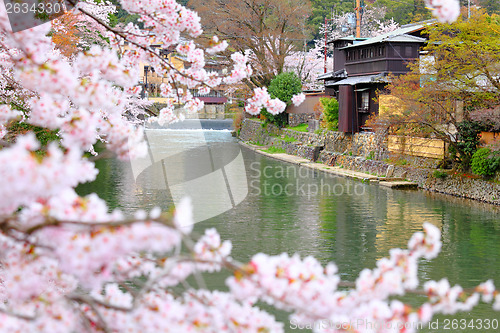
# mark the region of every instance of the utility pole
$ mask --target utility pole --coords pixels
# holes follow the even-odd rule
[[[471,15],[470,6],[470,0],[468,0],[468,18],[469,20]]]
[[[330,20],[332,20],[325,17],[325,36],[324,53],[324,73],[327,73],[327,45],[328,39],[327,41],[328,35],[328,21]]]
[[[360,38],[361,36],[361,26],[360,28],[361,20],[361,7],[360,0],[356,0],[356,9],[355,7],[356,15],[356,38]]]

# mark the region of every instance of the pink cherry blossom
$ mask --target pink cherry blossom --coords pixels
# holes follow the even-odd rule
[[[298,106],[303,103],[306,97],[303,93],[299,93],[301,94],[294,95],[291,100],[294,105],[297,106]]]
[[[267,111],[274,115],[278,114],[285,111],[286,104],[278,99],[272,99],[267,91],[267,88],[254,88],[254,96],[248,100],[248,103],[245,108],[245,111],[251,114],[258,114],[263,106],[268,110]]]
[[[430,7],[434,16],[441,22],[451,23],[455,21],[460,14],[460,4],[458,0],[425,0],[426,5]]]
[[[206,52],[210,54],[214,54],[219,53],[225,51],[229,44],[225,41],[220,42],[217,36],[215,36],[212,38],[212,42],[214,45],[209,48],[208,48]]]
[[[208,229],[200,236],[193,235],[193,206],[188,198],[181,201],[172,215],[157,208],[126,216],[118,210],[111,211],[104,201],[95,194],[80,197],[75,191],[76,185],[95,180],[98,172],[87,151],[99,158],[92,146],[100,141],[119,158],[126,159],[147,155],[141,118],[151,103],[140,98],[139,65],[147,63],[163,78],[161,93],[168,100],[156,116],[148,119],[163,124],[183,119],[185,112],[194,112],[203,108],[203,103],[192,95],[191,90],[206,93],[221,83],[234,84],[253,74],[248,62],[252,52],[233,54],[229,75],[205,70],[205,57],[225,50],[229,45],[215,37],[207,50],[185,37],[198,37],[202,32],[199,15],[172,0],[121,0],[122,8],[138,16],[145,30],[132,23],[110,28],[108,19],[115,6],[106,1],[78,3],[78,26],[88,28],[88,33],[80,36],[78,53],[70,57],[61,56],[49,37],[51,23],[13,34],[4,7],[0,5],[0,89],[3,99],[0,108],[0,139],[6,135],[8,122],[15,120],[58,132],[58,141],[42,146],[33,133],[18,135],[13,143],[2,143],[0,154],[0,332],[283,332],[284,328],[274,317],[256,306],[257,300],[288,311],[295,322],[313,324],[323,320],[333,323],[363,323],[346,329],[373,333],[367,322],[380,324],[379,332],[413,332],[413,329],[397,329],[397,324],[427,323],[438,313],[452,314],[458,311],[470,311],[481,299],[500,312],[500,295],[490,279],[471,291],[449,284],[448,280],[428,281],[423,286],[428,298],[416,308],[393,299],[419,288],[418,260],[435,258],[441,250],[440,230],[428,223],[408,241],[408,249],[393,249],[371,269],[364,269],[349,287],[345,289],[334,262],[323,266],[315,258],[284,254],[272,256],[261,253],[254,255],[248,263],[240,263],[231,258],[232,242],[222,239],[215,229]],[[278,99],[272,99],[266,88],[256,88],[245,109],[256,115],[265,107],[272,115],[283,112],[287,105]],[[206,291],[202,275],[225,269],[232,275],[226,281],[229,292]],[[429,0],[428,4],[445,20],[452,20],[457,11],[451,0]],[[153,43],[183,54],[190,65],[179,69],[152,47]],[[55,19],[51,28],[60,32],[67,28]],[[299,94],[291,99],[296,106],[302,102],[306,96]],[[334,327],[322,327],[315,332],[338,332]]]

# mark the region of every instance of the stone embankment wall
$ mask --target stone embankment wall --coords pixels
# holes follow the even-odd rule
[[[450,172],[445,178],[436,178],[433,174],[436,169],[422,168],[411,166],[402,166],[394,165],[393,177],[407,179],[416,183],[423,189],[486,202],[498,205],[500,205],[500,184],[491,181],[487,181],[477,178],[470,178]],[[368,160],[361,157],[349,156],[334,152],[321,152],[319,159],[322,163],[334,166],[340,166],[346,169],[359,171],[382,176],[387,174],[390,164],[384,161],[374,160]]]
[[[301,113],[297,114],[289,113],[288,116],[288,122],[289,126],[293,127],[304,123],[307,123],[309,119],[316,119],[316,114],[312,113]]]
[[[477,178],[470,178],[450,172],[443,178],[438,178],[433,175],[440,160],[403,156],[392,156],[388,153],[386,142],[383,137],[378,137],[372,133],[358,133],[353,135],[330,131],[320,134],[301,132],[285,129],[281,130],[270,124],[264,129],[261,122],[247,119],[242,126],[240,137],[243,141],[257,142],[264,145],[272,145],[284,148],[287,153],[312,160],[317,160],[327,165],[339,166],[345,169],[359,171],[381,176],[385,176],[390,166],[394,167],[393,177],[403,178],[418,183],[420,188],[428,190],[500,205],[500,183],[497,175],[497,182],[489,181]],[[293,137],[298,141],[292,142],[287,142],[280,140],[286,136]],[[392,165],[389,161],[397,161],[398,163]]]
[[[267,123],[267,127],[263,127],[263,123],[257,120],[245,119],[240,134],[240,138],[245,141],[250,141],[259,142],[265,145],[269,144],[269,140],[273,137],[289,136],[294,138],[304,145],[321,146],[327,151],[337,152],[364,157],[379,159],[389,158],[385,136],[378,136],[372,133],[358,133],[352,134],[339,132],[327,131],[320,134],[296,131],[288,129],[279,129],[275,126]]]

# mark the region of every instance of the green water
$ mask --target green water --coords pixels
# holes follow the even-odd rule
[[[426,221],[438,226],[442,232],[443,244],[442,252],[437,259],[421,262],[419,275],[422,282],[447,277],[452,285],[459,284],[466,288],[474,286],[490,278],[500,287],[500,208],[468,200],[422,191],[409,191],[395,190],[336,177],[264,157],[242,148],[246,169],[249,193],[245,200],[234,208],[218,216],[195,225],[195,232],[201,234],[205,228],[215,227],[224,239],[231,239],[233,246],[232,256],[237,260],[246,261],[255,253],[279,254],[283,252],[314,256],[325,264],[331,260],[337,264],[343,280],[354,281],[358,273],[365,267],[374,268],[376,260],[388,255],[389,248],[405,247],[411,235]],[[82,185],[78,190],[82,194],[96,192],[112,206],[130,214],[137,209],[150,209],[156,205],[166,210],[173,204],[167,186],[159,186],[159,173],[153,165],[135,178],[128,163],[115,160],[102,160],[98,162],[100,173],[95,183]],[[500,319],[500,313],[492,311],[490,306],[483,305],[471,312],[453,316],[440,316],[440,329],[423,329],[427,332],[498,332],[500,329],[444,329],[443,320],[447,318],[476,319]],[[236,144],[228,131],[212,131],[206,134],[208,144]],[[213,288],[224,288],[224,273],[208,277],[206,283]],[[172,132],[164,131],[165,145],[173,144],[166,139],[172,136]],[[417,297],[409,297],[407,301],[415,305],[422,301]],[[286,313],[275,312],[279,320],[286,320]],[[190,140],[188,135],[178,140]]]

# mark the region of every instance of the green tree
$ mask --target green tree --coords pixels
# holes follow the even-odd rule
[[[473,156],[477,150],[480,143],[480,134],[484,129],[484,125],[479,122],[466,120],[461,122],[457,124],[457,137],[458,141],[456,145],[461,155],[453,154],[453,158],[461,163],[461,167],[467,170],[471,162]],[[454,145],[451,152],[455,152]]]
[[[329,130],[338,130],[339,105],[338,101],[334,98],[320,98],[320,102],[323,108],[323,111],[324,119],[326,123]]]
[[[277,98],[284,102],[290,106],[292,97],[302,91],[302,86],[300,78],[293,72],[286,72],[278,75],[272,80],[268,88],[269,95],[273,98]],[[283,127],[287,124],[287,120],[288,114],[285,112],[275,115],[270,114],[265,108],[261,112],[266,118],[268,122],[272,123],[279,127]]]
[[[388,20],[392,18],[399,24],[408,24],[408,23],[426,20],[432,18],[431,11],[426,8],[424,0],[408,0],[404,1],[382,0],[378,0],[374,2],[374,6],[377,7],[382,8],[382,7],[386,8],[386,12],[385,19]]]
[[[481,12],[474,12],[470,19],[462,18],[452,24],[436,24],[428,27],[429,41],[424,50],[427,54],[411,65],[409,74],[393,77],[386,91],[398,101],[397,107],[393,107],[394,112],[386,112],[378,117],[377,124],[390,128],[397,133],[436,137],[446,141],[455,152],[462,167],[467,168],[471,157],[477,146],[474,139],[477,130],[473,127],[469,132],[462,121],[469,121],[471,113],[492,108],[500,103],[500,17],[496,15],[490,16]],[[472,141],[465,140],[470,136]]]
[[[425,49],[435,59],[432,71],[433,80],[426,83],[431,87],[439,88],[448,92],[448,96],[454,99],[464,101],[466,112],[476,108],[497,106],[500,99],[500,16],[494,14],[490,16],[481,12],[475,12],[470,19],[462,18],[452,24],[437,24],[428,29],[429,35],[429,42]]]
[[[110,26],[114,27],[115,26],[119,24],[126,25],[131,22],[139,25],[139,27],[143,28],[143,23],[138,21],[140,16],[139,14],[133,14],[123,9],[119,0],[112,0],[110,1],[115,7],[116,5],[116,12],[110,15]]]
[[[478,0],[479,5],[486,10],[487,13],[491,15],[492,14],[500,14],[500,1],[498,0]]]
[[[315,39],[324,38],[324,36],[321,36],[319,31],[320,26],[325,23],[325,18],[331,18],[335,14],[339,15],[348,12],[354,12],[355,3],[351,0],[311,0],[312,11],[310,16],[308,20],[308,23],[314,35],[313,38]]]

